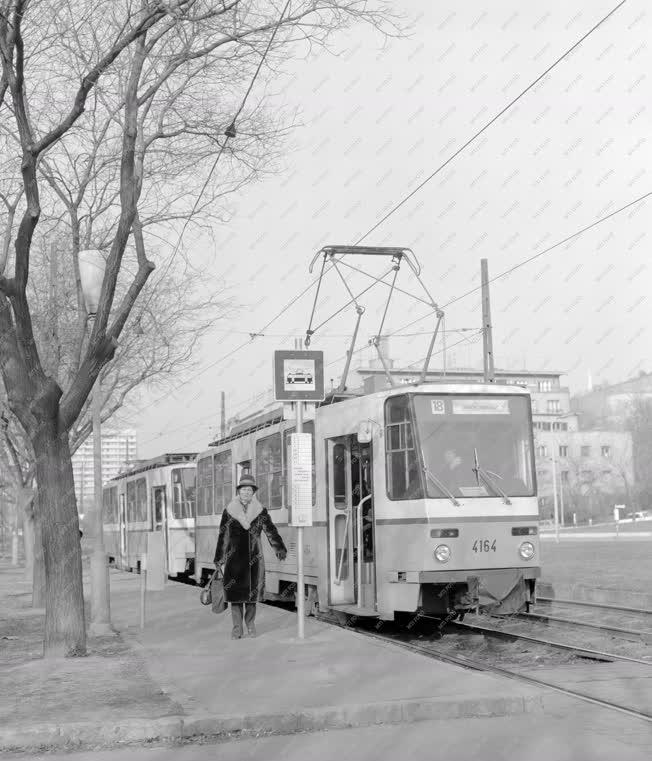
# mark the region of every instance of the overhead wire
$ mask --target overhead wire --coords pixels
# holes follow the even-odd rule
[[[516,96],[445,161],[415,188],[411,191],[362,236],[358,239],[354,245],[358,245],[388,219],[437,175],[466,148],[480,136],[519,100],[534,87],[563,60],[628,1],[622,0],[618,4],[577,41],[560,56],[540,75]]]
[[[362,236],[353,245],[358,245],[396,212],[459,155],[561,62],[623,6],[628,0],[622,0],[604,16],[576,42],[554,61],[551,65],[516,96],[424,180],[416,188],[411,191]],[[258,331],[249,334],[251,338],[203,368],[195,374],[195,378],[223,362],[252,343],[256,337],[264,335],[265,331],[284,314],[320,280],[320,277],[314,279],[299,293],[294,297]],[[646,194],[621,209],[608,215],[574,234],[571,238],[576,236],[650,195]],[[410,326],[432,314],[436,310],[434,310],[387,335],[398,335],[402,329]],[[268,50],[289,4],[290,0],[286,4],[265,52]],[[442,309],[460,299],[478,290],[477,287],[444,305]],[[535,256],[514,267],[511,271],[532,260]],[[328,366],[342,360],[341,357],[326,364]],[[489,281],[491,282],[507,273],[502,273]],[[557,246],[554,246],[537,255],[541,255]],[[355,354],[367,348],[362,347],[354,352]],[[181,387],[184,383],[172,389],[173,392]],[[256,77],[262,63],[262,59],[255,75]],[[251,84],[247,94],[251,91]],[[557,245],[562,245],[563,241]]]
[[[169,257],[164,271],[159,280],[165,278],[169,271],[173,261],[179,251],[183,237],[188,226],[195,213],[220,159],[230,139],[236,137],[236,122],[243,110],[264,62],[266,58],[291,1],[287,0],[266,46],[239,107],[232,119],[224,134],[225,139],[222,143],[206,178],[189,214],[185,220],[175,246]],[[151,291],[143,309],[148,305],[152,297]]]
[[[577,237],[652,196],[651,190],[615,210],[603,216],[543,250],[517,263],[506,270],[488,279],[488,284],[508,275],[527,264],[565,244]],[[400,336],[402,331],[435,314],[436,310],[432,310],[387,334],[387,337]],[[452,299],[439,308],[445,309],[455,303],[481,290],[483,285],[479,285]],[[347,355],[343,355],[328,363],[327,366],[342,360]],[[368,347],[362,347],[354,352],[355,354]]]
[[[622,0],[618,4],[550,65],[545,71],[534,80],[505,106],[489,121],[437,168],[421,183],[398,203],[361,237],[353,245],[358,245],[419,191],[504,114],[519,100],[537,84],[608,19],[628,1]],[[252,340],[257,336],[262,334],[283,315],[321,279],[321,275],[312,280],[305,288],[288,302],[261,328],[252,335]],[[219,364],[234,353],[246,347],[251,342],[245,342],[236,348],[234,352],[230,352],[226,357],[220,358],[207,366],[199,374]]]
[[[576,231],[570,235],[541,251],[519,262],[493,277],[489,278],[488,283],[493,282],[509,274],[556,249],[635,205],[652,196],[651,190],[621,207]],[[434,314],[436,310],[431,310],[430,312],[387,334],[387,337],[406,337],[422,335],[425,333],[404,334],[402,331]],[[442,309],[447,307],[481,290],[482,285],[475,287],[456,297],[443,305]],[[203,419],[203,417],[174,429],[170,429],[165,432],[169,433],[184,430],[195,425]],[[325,364],[328,367],[345,359],[347,355],[343,355]],[[464,336],[461,340],[447,346],[446,351],[461,343],[468,342],[468,338]],[[471,331],[483,329],[461,328],[456,330],[450,329],[445,332]],[[219,360],[222,361],[238,351],[242,347],[237,347]],[[370,347],[364,345],[352,353],[356,355]],[[152,441],[162,436],[163,432],[145,442]],[[440,355],[445,349],[434,352],[432,356]],[[418,362],[411,363],[408,367],[420,363]]]

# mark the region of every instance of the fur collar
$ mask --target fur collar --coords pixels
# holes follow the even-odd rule
[[[239,522],[245,530],[248,530],[253,522],[261,513],[263,509],[262,505],[254,496],[249,504],[246,516],[242,504],[239,498],[235,497],[229,504],[226,509],[230,516]]]

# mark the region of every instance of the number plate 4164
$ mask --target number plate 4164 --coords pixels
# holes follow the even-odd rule
[[[486,539],[476,539],[473,544],[472,547],[473,552],[477,553],[481,553],[496,552],[496,540]]]

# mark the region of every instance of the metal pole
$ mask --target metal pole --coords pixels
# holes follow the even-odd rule
[[[487,259],[481,259],[481,279],[482,301],[483,327],[483,358],[484,380],[487,383],[494,383],[494,366],[490,300],[489,285],[488,266]]]
[[[555,530],[556,542],[559,543],[559,524],[558,507],[557,492],[556,469],[556,459],[553,448],[552,461],[552,469],[553,491],[554,517]]]
[[[90,630],[95,635],[107,634],[111,632],[110,623],[110,610],[109,577],[103,530],[103,494],[101,428],[102,395],[101,388],[101,371],[94,384],[92,402],[93,451],[94,473],[94,498],[89,521],[92,544],[90,563],[91,595],[91,607]]]
[[[145,627],[145,617],[146,595],[146,581],[147,573],[146,568],[144,568],[143,558],[141,556],[140,583],[140,628],[142,631]]]
[[[562,475],[563,470],[560,474],[559,488],[560,502],[560,521],[561,527],[565,527],[564,508],[564,487]]]
[[[356,341],[361,320],[364,310],[362,307],[356,307],[357,313],[357,319],[352,339],[350,348],[347,352],[345,366],[337,391],[343,393],[346,389],[346,383]]]
[[[304,639],[304,607],[305,603],[304,566],[303,537],[303,526],[297,526],[296,544],[297,548],[297,585],[296,598],[298,621],[298,639]],[[296,401],[296,433],[303,433],[303,401]]]
[[[445,314],[442,318],[442,356],[443,376],[446,377],[447,367],[447,362],[446,349],[447,351],[446,342],[446,331]]]
[[[221,417],[220,428],[221,438],[224,439],[226,434],[226,424],[225,401],[225,393],[223,390],[221,393]]]

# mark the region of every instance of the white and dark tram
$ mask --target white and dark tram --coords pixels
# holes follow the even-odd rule
[[[535,581],[539,574],[538,502],[536,492],[530,398],[528,389],[512,386],[434,383],[396,388],[363,396],[335,395],[316,408],[314,421],[304,422],[304,431],[312,432],[314,445],[313,526],[304,528],[304,567],[308,613],[323,609],[390,620],[400,613],[422,612],[442,616],[481,607],[504,613],[521,609],[534,599]],[[252,472],[259,487],[258,498],[269,511],[289,550],[285,562],[278,561],[264,540],[267,597],[293,600],[296,587],[296,556],[295,529],[288,525],[291,489],[288,465],[293,420],[284,420],[282,408],[247,419],[197,457],[196,580],[204,583],[212,572],[219,519],[242,472]]]
[[[165,454],[140,463],[107,482],[103,488],[103,507],[105,544],[109,563],[125,570],[140,570],[141,560],[146,551],[148,531],[162,532],[165,551],[165,568],[167,575],[183,577],[194,574],[195,548],[196,453]]]

